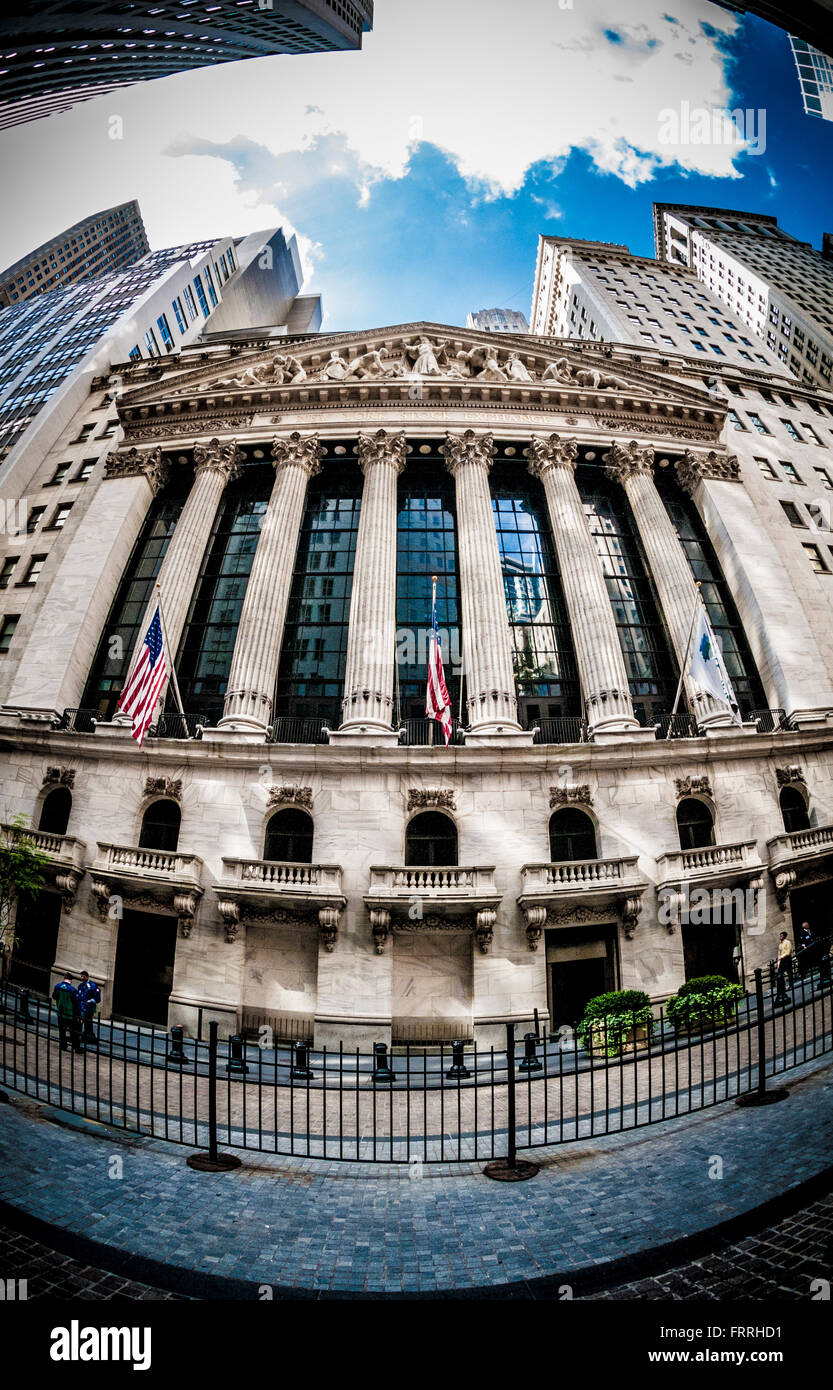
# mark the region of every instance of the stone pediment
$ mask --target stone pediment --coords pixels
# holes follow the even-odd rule
[[[118,411],[128,438],[147,438],[150,422],[179,419],[175,434],[203,432],[203,421],[229,419],[228,429],[236,429],[266,412],[371,401],[388,404],[431,405],[496,403],[556,409],[595,417],[605,428],[638,430],[654,417],[653,432],[675,434],[675,423],[682,435],[714,438],[722,427],[726,408],[698,388],[640,362],[629,349],[512,334],[496,335],[431,323],[417,323],[361,332],[321,335],[297,341],[208,346],[203,350],[125,369]]]

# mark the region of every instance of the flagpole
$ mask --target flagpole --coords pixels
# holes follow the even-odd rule
[[[157,600],[160,617],[160,624],[164,646],[166,651],[171,684],[173,688],[177,705],[183,722],[183,729],[186,738],[190,738],[187,721],[182,703],[170,647],[168,641],[163,609],[161,588],[161,584],[157,581],[156,586]]]
[[[699,609],[701,582],[697,581],[692,619],[677,689],[674,702],[669,720],[669,724],[666,739],[671,737],[673,722],[682,691],[685,676],[688,666],[690,651]]]

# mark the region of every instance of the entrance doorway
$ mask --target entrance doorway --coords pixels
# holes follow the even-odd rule
[[[558,929],[546,933],[546,944],[549,1003],[552,1026],[555,1030],[562,1025],[576,1027],[589,1000],[616,988],[616,926],[612,925]]]
[[[740,928],[734,924],[718,923],[696,925],[683,923],[682,930],[685,975],[686,981],[708,975],[718,975],[735,984],[739,981],[738,961],[734,953],[740,945]]]
[[[823,882],[792,890],[790,894],[790,905],[792,920],[792,936],[795,943],[798,930],[803,922],[808,922],[814,937],[825,937],[833,935],[833,878]]]
[[[172,986],[176,943],[177,920],[170,916],[126,909],[119,926],[114,976],[113,1013],[117,1017],[166,1027],[169,998]]]
[[[16,939],[9,970],[9,981],[20,987],[48,996],[50,991],[50,975],[55,959],[62,904],[61,894],[41,890],[35,899],[19,901],[14,935]]]

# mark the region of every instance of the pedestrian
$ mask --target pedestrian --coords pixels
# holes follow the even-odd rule
[[[786,931],[782,931],[779,936],[776,973],[776,1002],[786,1003],[786,996],[792,985],[792,966],[793,948]]]
[[[92,980],[87,971],[81,971],[80,982],[77,991],[83,1028],[82,1041],[86,1043],[96,1044],[97,1040],[92,1026],[97,1008],[101,1001],[101,992],[96,982]]]
[[[77,990],[73,984],[71,974],[67,973],[61,982],[57,983],[52,992],[52,998],[55,1004],[58,1018],[60,1045],[61,1050],[67,1050],[71,1039],[74,1051],[79,1053],[83,1051],[80,1038],[80,1010]]]
[[[805,950],[813,944],[813,934],[808,922],[805,921],[800,924],[797,941],[797,949],[801,951]]]

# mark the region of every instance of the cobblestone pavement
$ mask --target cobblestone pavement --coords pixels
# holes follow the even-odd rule
[[[258,1285],[270,1284],[276,1296],[449,1295],[487,1292],[493,1296],[550,1297],[549,1281],[576,1282],[576,1298],[630,1278],[652,1282],[652,1271],[632,1266],[636,1257],[665,1249],[669,1263],[697,1260],[689,1248],[674,1245],[701,1236],[734,1238],[724,1223],[737,1222],[764,1203],[775,1203],[765,1219],[780,1222],[784,1195],[828,1170],[833,1149],[833,1069],[828,1061],[806,1065],[788,1076],[789,1098],[780,1104],[740,1111],[733,1104],[629,1133],[536,1151],[542,1171],[527,1183],[491,1183],[476,1164],[426,1166],[418,1180],[404,1166],[338,1163],[243,1154],[243,1167],[233,1173],[199,1174],[185,1165],[185,1149],[68,1118],[21,1099],[0,1107],[0,1158],[5,1202],[73,1238],[99,1243],[124,1259],[123,1277],[204,1297],[256,1298]],[[726,1275],[725,1268],[708,1265],[697,1278]],[[78,1255],[83,1264],[95,1265],[95,1248]],[[180,1283],[159,1276],[159,1270],[179,1271]]]
[[[123,1278],[118,1275],[82,1262],[0,1221],[0,1278],[26,1282],[26,1299],[73,1300],[178,1300],[178,1295],[138,1281]]]

